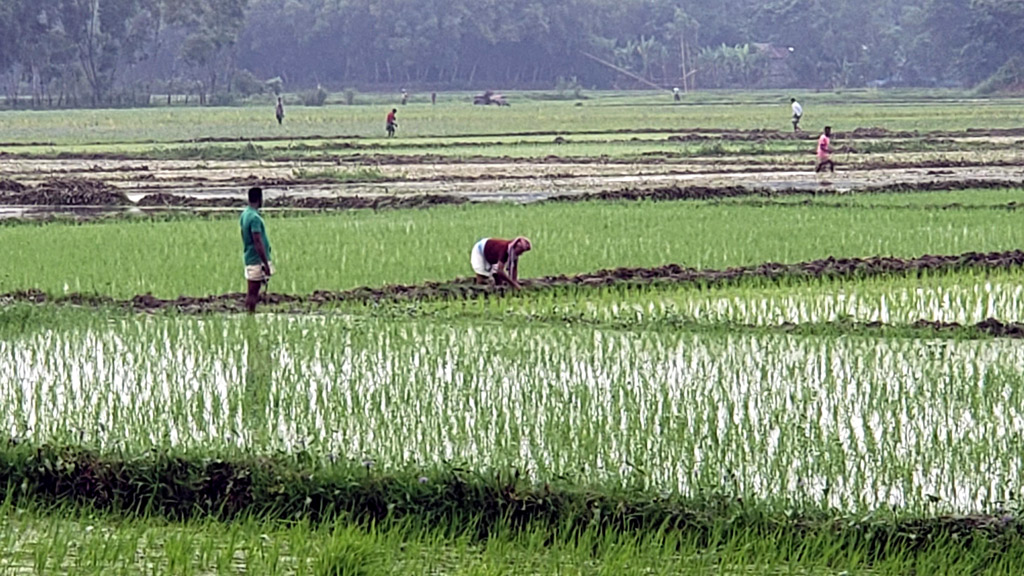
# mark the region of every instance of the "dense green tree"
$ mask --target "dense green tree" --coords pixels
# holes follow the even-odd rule
[[[239,67],[264,79],[280,77],[290,91],[317,85],[452,88],[553,87],[557,79],[577,79],[584,87],[679,86],[686,71],[688,86],[753,88],[773,84],[823,88],[883,84],[972,86],[998,72],[1010,78],[1024,60],[1024,2],[1017,0],[132,0],[3,0],[0,4],[0,74],[7,96],[30,95],[34,105],[74,103],[80,92],[96,105],[114,102],[138,84],[159,82],[169,90],[198,91],[203,102],[208,94],[230,91]]]
[[[970,19],[968,40],[961,52],[960,61],[964,76],[969,83],[979,82],[996,71],[1012,59],[1017,62],[1024,57],[1024,3],[1020,0],[972,0],[970,7]]]

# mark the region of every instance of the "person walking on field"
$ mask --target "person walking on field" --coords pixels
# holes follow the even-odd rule
[[[277,99],[276,110],[276,117],[279,125],[281,125],[285,116],[284,106],[282,97],[279,96]]]
[[[792,116],[792,121],[794,132],[799,132],[799,124],[803,114],[803,110],[801,105],[795,98],[791,98]]]
[[[392,109],[388,114],[386,120],[386,125],[387,137],[394,137],[397,125],[396,115],[397,113],[397,109]]]
[[[817,163],[815,173],[823,172],[826,166],[828,167],[830,172],[834,173],[835,164],[831,159],[832,150],[831,143],[832,130],[830,126],[826,126],[822,135],[819,137],[817,151]]]
[[[245,301],[246,310],[250,313],[254,313],[260,297],[260,290],[269,280],[275,271],[271,262],[271,246],[265,228],[264,222],[259,211],[263,204],[263,192],[261,188],[255,187],[248,190],[248,206],[241,214],[240,223],[243,251],[244,270],[247,283],[247,295]]]
[[[518,258],[533,247],[527,238],[521,236],[511,240],[492,238],[483,238],[475,244],[471,253],[471,266],[476,275],[476,284],[486,283],[489,279],[494,278],[495,285],[508,284],[517,289],[521,287],[518,281]]]

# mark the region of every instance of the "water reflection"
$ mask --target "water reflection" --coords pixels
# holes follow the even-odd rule
[[[748,293],[731,296],[709,293],[685,292],[675,297],[654,292],[648,301],[584,303],[581,310],[591,317],[607,321],[626,319],[647,320],[662,318],[677,318],[695,322],[718,323],[729,322],[750,325],[769,325],[835,322],[843,320],[907,325],[922,320],[950,323],[976,324],[992,317],[1007,322],[1024,321],[1024,287],[1019,282],[987,282],[975,283],[965,282],[947,286],[913,287],[872,287],[868,286],[820,288],[810,291],[777,292],[769,294]],[[570,311],[581,304],[573,301],[565,306]]]
[[[265,429],[268,422],[268,415],[271,411],[271,404],[273,373],[273,360],[271,352],[271,342],[269,336],[253,318],[247,318],[243,325],[246,356],[245,367],[244,398],[236,410],[241,413],[244,428],[250,433]]]
[[[689,491],[704,487],[829,503],[845,509],[926,503],[932,495],[954,510],[979,510],[1009,497],[1021,474],[1019,439],[1024,429],[1024,347],[1016,342],[803,337],[750,334],[635,333],[599,330],[368,322],[352,324],[340,319],[191,319],[129,321],[120,326],[35,334],[0,343],[0,373],[15,375],[0,382],[1,424],[17,436],[79,438],[106,445],[232,447],[253,451],[309,449],[387,464],[454,462],[475,466],[520,466],[541,477],[566,474],[592,480],[630,477],[660,488]]]

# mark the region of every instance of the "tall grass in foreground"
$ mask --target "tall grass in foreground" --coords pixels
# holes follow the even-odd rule
[[[841,534],[822,532],[804,538],[751,532],[717,533],[702,536],[671,530],[626,533],[541,525],[514,530],[495,529],[486,540],[478,539],[469,525],[426,525],[411,519],[370,524],[340,520],[315,525],[305,521],[284,523],[245,517],[229,524],[206,520],[172,524],[158,518],[126,518],[66,508],[44,511],[4,506],[0,511],[0,573],[111,575],[172,574],[177,576],[236,574],[335,576],[340,575],[381,576],[387,574],[416,574],[497,576],[526,573],[540,575],[735,575],[779,573],[876,576],[930,573],[1015,575],[1024,570],[1024,545],[1018,537],[997,543],[979,539],[973,544],[946,540],[924,549],[891,549],[882,554]]]
[[[521,260],[521,274],[527,277],[587,272],[602,268],[654,266],[673,263],[700,268],[720,268],[773,261],[790,262],[829,257],[888,255],[907,257],[925,254],[1016,249],[1024,244],[1024,230],[1011,212],[923,212],[918,210],[846,211],[816,207],[756,207],[667,202],[592,202],[560,205],[477,205],[412,211],[362,212],[287,218],[268,213],[266,219],[278,274],[269,286],[274,292],[299,293],[393,283],[416,283],[470,276],[469,251],[479,238],[528,235],[535,249]],[[232,292],[244,289],[237,219],[233,217],[156,222],[144,221],[0,227],[0,243],[8,250],[0,276],[0,292],[36,288],[52,294],[88,292],[124,298],[147,292],[164,297]]]

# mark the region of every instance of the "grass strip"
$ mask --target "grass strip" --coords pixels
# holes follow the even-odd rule
[[[229,459],[155,451],[136,456],[102,454],[87,448],[70,445],[30,445],[11,442],[0,453],[0,485],[7,486],[6,499],[20,506],[74,506],[140,517],[164,517],[172,520],[254,518],[323,521],[341,517],[357,521],[412,519],[424,525],[472,527],[482,539],[500,526],[513,529],[539,525],[616,531],[676,531],[693,534],[707,546],[716,538],[756,534],[766,537],[816,538],[839,534],[846,545],[864,547],[874,559],[958,542],[968,548],[980,539],[1004,546],[1020,545],[1024,536],[1024,524],[1013,514],[952,516],[902,516],[888,510],[856,517],[829,510],[808,508],[792,502],[758,502],[712,487],[696,495],[656,494],[631,486],[582,486],[561,480],[540,484],[528,480],[516,470],[473,471],[451,466],[427,470],[378,471],[372,462],[355,462],[333,457],[326,459],[303,453]]]

